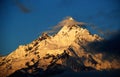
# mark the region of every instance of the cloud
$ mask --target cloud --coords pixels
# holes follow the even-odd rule
[[[119,47],[120,45],[120,32],[119,34],[120,30],[119,30],[114,33],[116,34],[110,35],[112,36],[108,39],[106,39],[99,41],[92,42],[90,43],[86,46],[89,50],[94,51],[98,53],[102,52],[103,53],[107,53],[117,55],[119,55],[120,51]]]
[[[31,12],[32,11],[20,2],[17,0],[15,0],[15,1],[17,5],[21,10],[22,12],[27,13]]]
[[[94,24],[88,24],[90,28],[91,29],[93,29],[91,30],[96,32],[94,33],[96,33],[104,38],[108,38],[116,34],[117,32],[118,34],[119,27],[118,29],[110,28],[112,27],[108,28],[110,27],[105,28],[107,27],[102,27],[101,29],[101,27]],[[88,26],[87,25],[87,27],[88,27]]]

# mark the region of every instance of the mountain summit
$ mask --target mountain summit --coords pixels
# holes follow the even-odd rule
[[[67,18],[61,22],[57,25],[62,27],[59,32],[51,36],[46,33],[44,33],[39,37],[35,40],[30,43],[25,45],[21,45],[14,51],[8,55],[0,58],[0,77],[7,77],[5,76],[14,77],[34,77],[43,76],[43,77],[51,75],[63,73],[65,71],[71,71],[75,72],[84,71],[106,70],[115,69],[119,69],[120,67],[119,65],[120,63],[118,60],[114,59],[109,59],[105,57],[105,54],[101,53],[96,52],[98,51],[93,51],[90,49],[94,49],[94,48],[90,48],[88,44],[94,42],[98,42],[104,39],[102,38],[96,34],[90,34],[90,33],[87,29],[83,27],[86,24],[84,23],[75,21],[72,17],[69,17]],[[96,45],[95,48],[99,46]]]

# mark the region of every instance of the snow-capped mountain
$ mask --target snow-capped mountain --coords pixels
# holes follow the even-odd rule
[[[76,72],[83,71],[105,70],[115,69],[119,69],[120,67],[120,62],[117,60],[112,58],[111,60],[104,56],[108,54],[99,53],[96,51],[97,53],[94,52],[90,49],[95,49],[88,46],[87,47],[88,44],[94,42],[98,42],[104,39],[99,36],[96,34],[90,34],[90,33],[87,29],[83,27],[85,23],[80,22],[76,22],[73,18],[70,17],[64,20],[59,24],[62,28],[56,34],[52,35],[51,36],[46,33],[44,33],[39,37],[35,40],[30,43],[25,45],[21,45],[14,51],[8,55],[0,58],[0,77],[7,77],[5,76],[13,77],[17,76],[18,77],[26,77],[33,76],[31,77],[43,76],[47,76],[61,73],[65,71],[72,71]],[[100,47],[96,45],[95,47]]]

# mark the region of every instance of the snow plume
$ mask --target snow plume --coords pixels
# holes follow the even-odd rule
[[[78,22],[74,20],[71,16],[68,16],[66,17],[60,22],[55,26],[52,28],[53,29],[46,32],[49,33],[53,33],[53,34],[60,30],[63,26],[70,26],[77,25],[81,27],[82,26],[86,26],[88,24],[83,22]]]
[[[77,25],[82,26],[86,24],[87,23],[82,22],[78,22],[73,19],[73,18],[69,16],[67,17],[56,26],[68,26]]]

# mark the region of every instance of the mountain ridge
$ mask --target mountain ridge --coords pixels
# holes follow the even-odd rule
[[[114,59],[110,61],[106,59],[103,59],[104,55],[103,53],[91,53],[91,49],[90,51],[86,46],[87,44],[96,41],[100,41],[104,39],[94,33],[92,36],[88,30],[82,27],[84,24],[85,23],[77,22],[72,18],[71,17],[62,21],[59,25],[62,26],[61,30],[56,34],[52,36],[48,35],[47,33],[43,33],[40,37],[30,43],[25,45],[21,45],[14,51],[8,55],[4,57],[1,57],[0,62],[0,76],[4,77],[7,76],[15,76],[16,74],[17,73],[15,72],[24,74],[26,76],[47,76],[44,74],[53,75],[51,74],[61,73],[66,70],[69,70],[77,72],[80,71],[87,71],[98,70],[102,70],[119,69],[120,67],[119,65],[120,63],[118,60]]]

